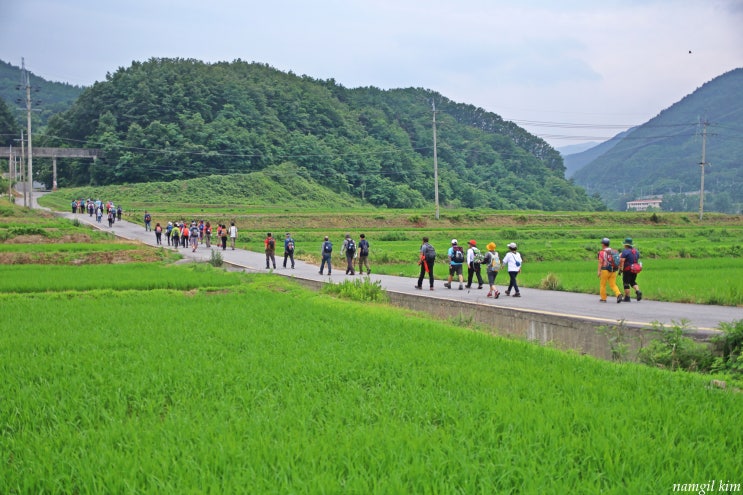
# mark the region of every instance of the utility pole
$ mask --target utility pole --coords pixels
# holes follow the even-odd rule
[[[34,207],[32,198],[33,190],[33,165],[32,142],[31,115],[31,94],[30,77],[28,72],[25,68],[25,61],[22,57],[22,72],[25,85],[26,95],[27,123],[28,155],[27,161],[28,165],[28,172],[27,176],[28,184],[28,208]]]
[[[708,121],[705,121],[701,124],[703,125],[702,136],[702,151],[701,162],[699,163],[701,170],[700,200],[699,201],[699,220],[701,221],[703,218],[704,196],[704,188],[705,166],[707,164],[705,160],[706,156],[706,140]]]
[[[438,179],[437,152],[436,118],[435,102],[432,98],[433,122],[433,148],[434,170],[434,181],[435,203],[435,219],[439,221],[439,202]]]
[[[25,164],[24,159],[25,155],[24,134],[22,129],[21,131],[21,157],[20,164],[21,178],[20,183],[24,184],[23,193],[23,197],[24,207],[28,206],[27,205],[26,185],[25,183]]]

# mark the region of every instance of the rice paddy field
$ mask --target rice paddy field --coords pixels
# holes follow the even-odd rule
[[[506,340],[383,305],[355,303],[306,290],[277,276],[225,273],[216,269],[151,263],[146,268],[97,265],[76,276],[61,270],[53,276],[96,279],[95,287],[78,290],[39,284],[44,271],[2,271],[10,282],[1,289],[0,386],[0,493],[528,493],[671,493],[675,484],[722,480],[741,483],[743,460],[743,394],[709,387],[709,377],[606,362],[518,341]],[[180,285],[158,287],[160,279],[181,280]],[[22,293],[8,289],[23,280],[27,289]]]

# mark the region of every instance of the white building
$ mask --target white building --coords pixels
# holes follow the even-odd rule
[[[653,199],[640,199],[632,201],[626,202],[626,210],[628,211],[632,210],[637,211],[646,211],[648,208],[661,209],[662,198],[657,198]]]

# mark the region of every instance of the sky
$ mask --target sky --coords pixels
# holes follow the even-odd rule
[[[87,86],[134,62],[163,57],[191,58],[210,62],[240,60],[263,63],[280,70],[319,79],[332,79],[346,87],[372,86],[383,89],[417,87],[433,90],[454,101],[475,105],[514,122],[556,147],[605,140],[634,125],[642,124],[708,81],[743,64],[743,0],[458,0],[283,0],[129,0],[125,2],[93,0],[0,0],[0,59],[20,67],[22,57],[28,70],[48,80]]]

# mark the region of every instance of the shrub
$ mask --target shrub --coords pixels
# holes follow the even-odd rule
[[[610,348],[612,360],[622,362],[626,360],[627,355],[629,348],[625,334],[626,326],[624,320],[621,320],[618,325],[605,326],[603,325],[598,328],[597,332],[606,337]]]
[[[738,320],[731,323],[721,323],[719,327],[722,332],[722,334],[713,338],[712,341],[714,351],[720,355],[715,361],[713,368],[716,371],[726,371],[741,375],[743,375],[743,358],[740,356],[743,349],[743,320]]]
[[[209,264],[215,267],[219,267],[223,266],[224,261],[220,251],[217,249],[212,249],[211,252],[210,261],[209,259]]]
[[[711,352],[705,345],[696,343],[692,339],[683,336],[684,332],[689,329],[689,320],[682,319],[679,323],[672,320],[672,326],[668,328],[656,321],[652,323],[653,330],[660,334],[660,339],[654,340],[639,351],[638,356],[641,363],[671,370],[683,370],[703,372],[709,371],[712,367],[714,359]]]
[[[550,272],[540,281],[539,288],[545,290],[554,290],[558,291],[563,289],[562,284],[559,279],[555,274]]]
[[[323,286],[322,292],[357,301],[366,301],[387,302],[388,298],[387,294],[382,288],[381,281],[372,281],[368,276],[361,279],[345,280],[341,283],[337,284],[327,284]]]

